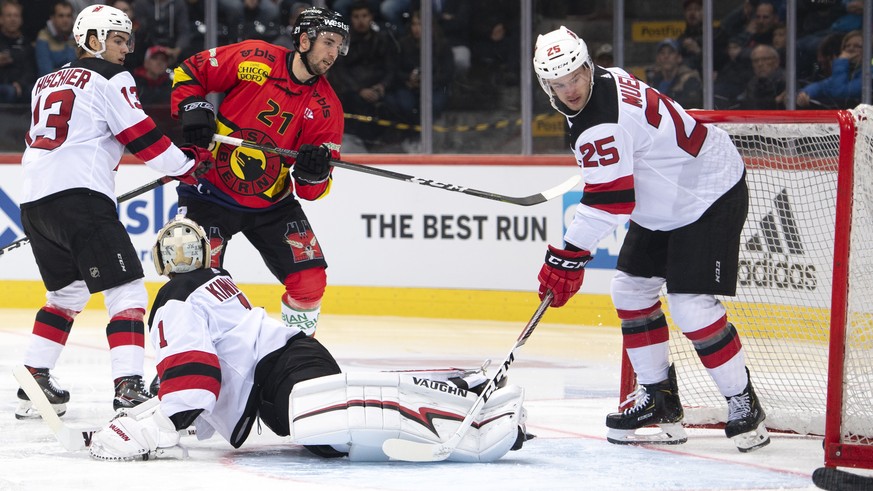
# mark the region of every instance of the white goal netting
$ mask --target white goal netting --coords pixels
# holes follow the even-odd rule
[[[728,309],[728,319],[738,328],[744,346],[755,389],[767,411],[769,428],[808,434],[824,435],[827,401],[830,342],[839,325],[832,325],[832,315],[845,302],[846,310],[842,427],[843,441],[873,445],[873,287],[873,108],[863,105],[850,112],[856,127],[855,133],[841,136],[839,123],[775,123],[764,116],[741,124],[717,124],[729,132],[746,162],[751,205],[741,240],[738,296],[723,299]],[[671,321],[671,357],[676,366],[687,424],[711,424],[725,421],[727,405],[699,361],[691,344]],[[846,208],[838,207],[838,184],[842,178],[849,194]],[[840,155],[851,165],[840,171]],[[842,299],[839,293],[847,282],[847,296]],[[841,246],[848,239],[848,258]]]

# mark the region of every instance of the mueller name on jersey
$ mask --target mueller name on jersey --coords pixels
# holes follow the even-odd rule
[[[91,76],[91,72],[81,68],[69,68],[57,70],[42,77],[35,83],[34,94],[38,94],[43,90],[47,88],[54,88],[63,85],[69,85],[84,89],[86,85],[90,80]]]

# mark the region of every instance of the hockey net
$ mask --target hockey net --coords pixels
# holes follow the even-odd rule
[[[770,429],[825,436],[825,464],[873,468],[873,217],[873,107],[861,106],[851,111],[698,111],[693,114],[699,121],[713,123],[729,132],[746,163],[751,205],[741,239],[737,297],[721,298],[728,310],[728,317],[740,334],[754,386],[767,414],[767,425]],[[690,342],[669,319],[671,361],[675,363],[687,425],[720,425],[726,421],[727,405],[699,360]],[[635,388],[634,373],[626,357],[622,369],[622,399]]]

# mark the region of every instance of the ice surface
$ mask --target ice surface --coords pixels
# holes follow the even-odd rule
[[[771,433],[772,444],[756,452],[741,455],[720,430],[689,429],[689,443],[677,446],[618,446],[605,442],[604,416],[618,404],[619,331],[607,328],[579,328],[548,324],[548,314],[526,345],[519,350],[509,380],[526,388],[528,430],[538,436],[519,450],[492,464],[430,463],[351,463],[344,459],[321,460],[262,427],[238,451],[219,438],[199,442],[192,438],[183,439],[190,449],[189,459],[122,463],[94,461],[84,452],[66,453],[41,421],[19,421],[14,418],[17,385],[10,370],[22,360],[35,312],[0,309],[0,461],[0,490],[89,489],[135,490],[212,489],[264,490],[268,489],[419,490],[738,490],[815,489],[809,475],[823,463],[821,439]],[[323,315],[317,336],[334,354],[345,371],[360,371],[479,366],[486,357],[499,363],[528,319],[515,323],[335,316]],[[100,424],[110,419],[112,387],[103,313],[87,311],[78,318],[54,374],[72,395],[64,421],[70,424]],[[145,376],[149,381],[155,372],[149,348]]]

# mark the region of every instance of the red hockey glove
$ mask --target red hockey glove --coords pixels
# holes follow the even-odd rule
[[[172,177],[180,181],[185,184],[196,185],[199,177],[206,173],[213,163],[213,157],[210,151],[201,147],[190,145],[192,146],[184,146],[180,148],[187,157],[194,160],[194,165],[184,174]]]
[[[299,149],[293,169],[292,174],[295,179],[303,184],[308,185],[319,184],[327,180],[330,174],[330,165],[331,151],[325,146],[316,146],[308,144],[302,144]]]
[[[561,307],[580,289],[584,276],[584,267],[592,257],[588,250],[574,251],[559,249],[549,245],[544,264],[538,276],[538,280],[540,284],[539,297],[541,301],[547,291],[551,290],[554,296],[550,307]]]
[[[195,96],[191,96],[182,101],[179,105],[179,116],[181,123],[184,141],[188,144],[196,145],[204,148],[209,147],[216,129],[215,115],[213,105],[204,98]]]

